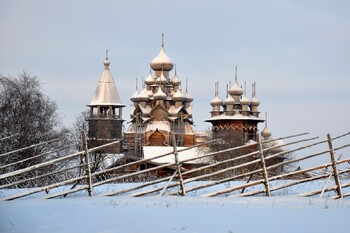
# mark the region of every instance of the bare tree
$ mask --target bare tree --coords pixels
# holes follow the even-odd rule
[[[14,135],[16,136],[6,140],[0,140],[0,154],[26,147],[57,138],[63,137],[66,131],[62,125],[56,102],[42,92],[40,83],[37,77],[24,73],[18,77],[6,76],[0,75],[0,138],[4,138],[8,136]],[[0,162],[1,166],[26,159],[26,161],[16,164],[16,166],[8,167],[5,171],[21,169],[40,162],[45,159],[49,159],[53,156],[60,156],[59,152],[54,153],[30,159],[34,156],[59,149],[67,145],[67,141],[64,139],[33,147],[10,155],[1,157]],[[45,171],[36,171],[36,174],[45,172],[55,167],[45,168]]]
[[[89,124],[88,124],[87,120],[89,116],[89,111],[83,111],[77,116],[76,117],[74,122],[72,126],[69,130],[69,139],[74,145],[76,151],[81,151],[85,148],[82,147],[82,131],[85,131],[86,135],[89,131],[96,129],[93,129],[89,128]],[[90,168],[92,172],[93,173],[99,170],[104,167],[103,166],[105,161],[110,155],[104,153],[98,152],[91,152],[93,153],[89,153],[90,161]],[[80,175],[84,174],[85,168],[81,167],[77,173]],[[80,159],[76,160],[75,163],[77,164],[81,164],[83,163],[83,159],[81,156]],[[89,132],[93,135],[94,133]]]

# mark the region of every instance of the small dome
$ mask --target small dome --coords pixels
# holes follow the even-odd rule
[[[160,77],[157,78],[157,82],[161,84],[166,84],[168,81],[166,77],[164,76],[163,71],[160,76]]]
[[[167,55],[163,46],[162,46],[160,51],[158,55],[152,60],[151,64],[151,68],[155,71],[161,71],[159,70],[169,71],[173,69],[173,64],[171,60]]]
[[[244,93],[240,101],[240,103],[243,105],[249,105],[250,103],[250,101]]]
[[[137,102],[138,100],[139,93],[136,89],[135,92],[130,99],[132,102]]]
[[[179,88],[175,94],[174,94],[172,98],[173,98],[174,101],[182,101],[186,98],[185,97],[181,92]]]
[[[231,95],[227,95],[229,96],[224,100],[224,105],[234,105],[235,103],[235,101]]]
[[[265,128],[262,130],[261,135],[262,137],[267,138],[268,138],[272,135],[270,131],[266,125]]]
[[[146,85],[153,85],[155,81],[154,82],[154,78],[153,78],[151,73],[150,73],[147,78],[146,78],[144,82],[145,82]]]
[[[145,90],[142,90],[139,95],[138,98],[139,101],[148,101],[149,100],[149,96],[143,91]]]
[[[171,82],[173,84],[171,85],[178,86],[182,83],[181,82],[179,78],[176,74],[176,72]]]
[[[154,93],[153,93],[152,89],[149,89],[149,91],[146,87],[143,91],[150,97],[153,96]]]
[[[157,92],[153,95],[154,99],[159,99],[163,100],[166,99],[167,96],[166,95],[162,90],[160,87],[159,87]]]
[[[235,80],[230,90],[228,91],[229,93],[230,94],[234,96],[241,96],[243,94],[243,90],[239,85],[237,81],[238,80]]]
[[[192,102],[193,101],[193,97],[186,91],[185,95],[184,93],[185,99],[185,101],[188,102]]]
[[[109,69],[110,62],[107,57],[103,63],[106,69]]]
[[[259,106],[260,105],[260,101],[254,96],[251,100],[251,106]]]
[[[211,106],[217,106],[222,105],[223,101],[218,97],[220,96],[216,96],[210,103]]]

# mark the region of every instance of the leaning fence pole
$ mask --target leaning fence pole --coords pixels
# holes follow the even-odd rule
[[[176,143],[176,139],[174,134],[173,137],[173,147],[175,159],[176,167],[177,167],[177,171],[179,179],[180,190],[180,194],[181,196],[185,196],[186,195],[185,186],[184,188],[184,183],[181,170],[181,166],[179,162],[178,155],[178,153]]]
[[[167,188],[168,188],[168,186],[172,180],[173,180],[177,173],[177,169],[168,181],[159,195],[160,196],[162,196]]]
[[[262,144],[261,141],[260,136],[261,135],[257,134],[258,140],[258,144],[260,153],[261,162],[261,166],[263,170],[263,175],[265,190],[266,196],[271,196],[268,177],[266,166],[265,160],[263,152]]]
[[[328,143],[330,151],[329,150],[332,164],[333,172],[333,173],[335,181],[337,187],[336,190],[338,194],[339,198],[343,198],[342,188],[340,183],[339,176],[337,168],[337,163],[335,159],[333,146],[332,139],[330,135],[331,134],[327,134]]]
[[[84,155],[83,153],[85,159],[86,167],[87,182],[88,186],[88,193],[91,198],[92,196],[92,182],[91,173],[90,162],[89,158],[87,142],[86,137],[85,131],[83,129],[82,134],[82,142],[84,151]]]

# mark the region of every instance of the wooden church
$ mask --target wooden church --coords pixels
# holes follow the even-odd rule
[[[132,103],[130,115],[130,121],[127,128],[123,133],[123,125],[122,108],[126,105],[122,104],[109,67],[110,63],[107,56],[103,64],[104,69],[94,95],[89,105],[90,111],[88,119],[89,127],[88,138],[90,147],[96,146],[116,140],[122,141],[122,146],[107,149],[102,153],[117,153],[138,158],[144,158],[144,147],[169,147],[175,143],[180,147],[189,147],[207,140],[208,136],[194,131],[193,126],[192,108],[191,103],[193,99],[188,91],[187,80],[184,91],[182,81],[177,74],[176,68],[166,52],[164,45],[164,36],[162,42],[159,54],[150,62],[150,74],[143,80],[141,89],[136,86],[135,92],[130,99]],[[232,147],[245,144],[251,140],[256,140],[256,135],[258,131],[258,123],[265,121],[259,117],[258,107],[260,103],[256,96],[256,83],[252,84],[252,96],[250,100],[246,95],[246,91],[238,84],[237,67],[233,86],[227,87],[225,101],[220,100],[217,83],[215,87],[215,97],[210,103],[212,109],[210,113],[211,117],[205,121],[212,123],[212,138],[230,138],[235,140],[230,143]],[[271,135],[267,128],[263,132],[267,136]]]

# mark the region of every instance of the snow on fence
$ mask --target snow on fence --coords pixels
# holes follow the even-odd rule
[[[77,169],[84,170],[83,174],[76,174],[71,177],[27,190],[10,196],[3,197],[2,200],[11,200],[41,192],[48,193],[44,198],[48,199],[63,196],[84,190],[87,190],[89,196],[93,196],[95,187],[110,183],[122,182],[130,178],[138,178],[169,167],[174,171],[172,175],[160,177],[156,177],[152,180],[142,182],[130,187],[98,194],[102,196],[110,196],[126,194],[136,197],[145,195],[158,194],[163,195],[166,191],[171,195],[186,195],[191,192],[216,187],[215,191],[207,192],[201,196],[208,197],[226,195],[233,197],[263,194],[270,197],[274,191],[317,180],[325,180],[324,186],[311,192],[301,193],[298,196],[309,196],[318,195],[322,196],[326,192],[335,191],[336,195],[332,198],[341,198],[350,196],[350,193],[343,193],[350,184],[350,168],[345,164],[350,164],[349,155],[343,159],[335,157],[335,151],[341,151],[350,146],[350,144],[345,144],[334,148],[334,141],[349,136],[350,132],[333,138],[328,134],[327,139],[314,142],[318,137],[296,140],[294,138],[308,135],[308,133],[287,136],[275,139],[261,141],[259,135],[257,141],[241,146],[203,154],[195,158],[179,159],[179,152],[198,147],[207,146],[217,142],[217,140],[178,150],[174,137],[173,152],[160,155],[151,158],[141,159],[101,170],[93,171],[91,167],[92,159],[92,153],[120,142],[116,141],[97,147],[88,149],[85,132],[82,132],[82,139],[83,151],[56,158],[13,171],[0,173],[0,189],[15,188],[19,185],[59,174],[63,175],[72,170]],[[329,155],[329,162],[320,165],[275,173],[278,168],[325,155]],[[127,168],[170,155],[175,157],[175,162],[158,164],[153,162],[154,167],[128,173],[123,171]],[[320,146],[326,145],[328,149],[323,149],[319,152],[278,162],[271,163],[272,160],[288,154]],[[58,170],[35,176],[28,177],[24,174],[66,161],[67,165]],[[213,161],[191,169],[186,169],[184,164],[195,160],[207,158]],[[54,151],[33,156],[17,162],[6,164],[0,167],[0,172],[28,160],[46,155]],[[4,158],[20,151],[57,140],[53,140],[37,144],[17,150],[0,154],[0,158]],[[256,148],[250,152],[232,157],[228,156],[221,159],[214,159],[232,152],[245,151],[252,147]],[[220,185],[236,180],[245,180],[246,183],[224,188]],[[56,188],[72,184],[73,186],[65,190],[50,194]],[[282,144],[277,144],[273,142],[292,138],[294,141]],[[80,160],[80,164],[70,165],[72,159]],[[328,187],[328,182],[333,177],[335,185]],[[280,149],[288,146],[299,146],[293,149]],[[275,184],[279,180],[285,180],[285,184]],[[244,191],[251,187],[256,187],[248,192]]]

